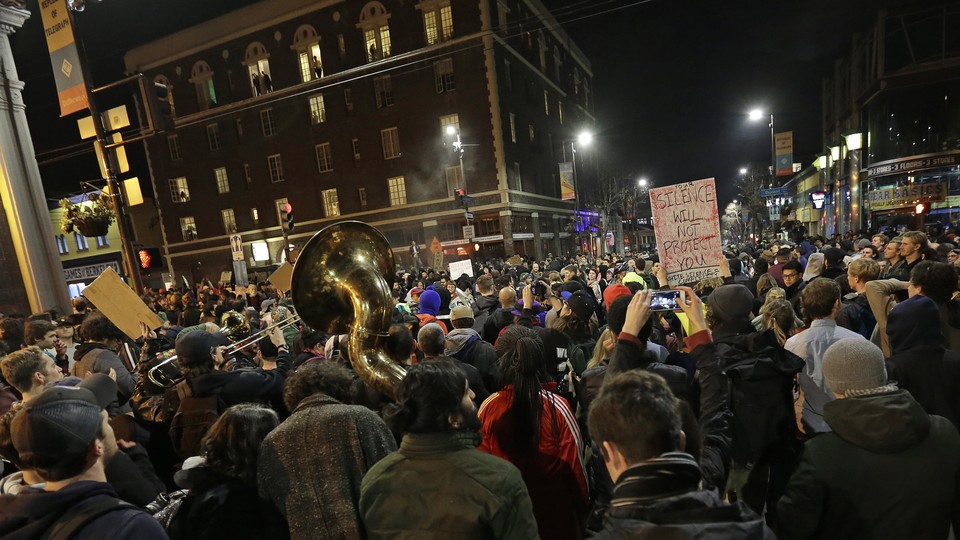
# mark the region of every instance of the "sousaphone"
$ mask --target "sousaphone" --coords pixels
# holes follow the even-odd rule
[[[392,249],[383,234],[368,224],[356,221],[344,221],[329,226],[316,233],[303,248],[294,268],[291,285],[293,303],[301,319],[311,327],[332,334],[348,334],[348,355],[353,368],[363,380],[379,391],[393,397],[397,386],[405,375],[405,369],[387,356],[384,345],[388,334],[394,302],[391,293],[394,277],[394,258]]]

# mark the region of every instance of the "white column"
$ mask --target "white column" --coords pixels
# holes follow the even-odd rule
[[[68,311],[69,299],[61,262],[58,255],[51,223],[22,98],[23,82],[19,81],[8,37],[21,27],[30,15],[28,10],[7,5],[13,2],[4,2],[0,7],[0,197],[3,201],[9,231],[16,254],[30,307],[33,312],[54,308]]]

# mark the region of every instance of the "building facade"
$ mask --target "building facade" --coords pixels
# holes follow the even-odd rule
[[[956,223],[960,216],[960,38],[960,4],[952,3],[941,7],[895,12],[880,11],[873,26],[853,37],[850,55],[835,61],[833,77],[823,83],[823,118],[824,148],[828,150],[818,161],[826,166],[821,189],[827,196],[821,224],[826,233],[867,230],[912,228],[931,223]],[[931,207],[929,214],[917,216],[914,209],[919,202]]]
[[[284,258],[279,209],[289,202],[296,224],[289,243],[299,246],[322,227],[346,218],[369,222],[385,234],[403,264],[409,264],[412,241],[426,249],[436,237],[452,261],[479,250],[479,257],[546,254],[571,248],[573,203],[562,199],[557,164],[570,154],[571,133],[593,124],[590,64],[537,0],[417,0],[349,1],[265,0],[127,52],[126,68],[170,87],[176,128],[146,142],[169,268],[178,275],[215,275],[232,268],[229,235],[241,234],[245,260],[252,270],[269,267]],[[473,238],[464,238],[467,209],[472,214]],[[469,196],[465,209],[455,191],[461,189]]]

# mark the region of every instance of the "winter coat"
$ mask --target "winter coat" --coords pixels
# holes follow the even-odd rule
[[[475,295],[475,301],[473,305],[474,315],[474,322],[473,329],[479,333],[483,332],[484,326],[489,317],[501,307],[497,295],[485,296],[478,294]]]
[[[530,499],[519,470],[509,462],[476,449],[478,434],[474,432],[449,431],[429,434],[405,434],[398,451],[390,454],[371,468],[362,480],[360,502],[360,511],[368,538],[374,540],[383,538],[400,539],[440,538],[447,540],[487,540],[502,539],[533,540],[539,538]]]
[[[540,537],[550,539],[579,538],[582,520],[588,508],[589,493],[583,459],[584,447],[578,424],[565,400],[549,391],[541,390],[542,410],[539,443],[537,450],[527,455],[511,448],[514,430],[510,417],[510,405],[513,395],[513,385],[507,385],[500,391],[492,395],[481,405],[478,415],[483,424],[480,450],[505,459],[519,468],[532,502]]]
[[[187,379],[193,396],[198,397],[208,396],[218,391],[220,398],[227,407],[240,403],[256,402],[268,403],[282,399],[282,395],[285,378],[290,366],[290,354],[286,351],[280,351],[277,358],[277,367],[272,370],[263,370],[259,368],[230,371],[215,371]],[[167,418],[172,418],[177,408],[173,408]],[[168,392],[166,396],[175,395],[175,392]],[[167,406],[180,405],[172,402]]]
[[[947,419],[960,429],[960,351],[947,350],[940,344],[918,345],[898,353],[887,359],[887,370],[889,379],[898,383],[901,388],[908,391],[920,404],[927,413],[942,416]]]
[[[462,362],[473,366],[479,371],[484,385],[488,391],[496,391],[500,386],[500,371],[496,349],[490,344],[482,340],[479,334],[471,328],[460,329],[456,328],[446,336],[445,347],[445,354]]]
[[[894,390],[885,393],[836,400],[825,405],[825,419],[833,430],[808,441],[801,462],[778,505],[779,527],[780,540],[815,538],[822,539],[946,539],[951,522],[955,530],[960,530],[960,437],[954,426],[944,418],[926,414],[918,402],[906,390]]]
[[[241,538],[252,540],[282,540],[289,538],[286,522],[273,505],[262,503],[257,494],[257,487],[238,480],[223,477],[204,466],[190,469],[191,489],[170,521],[167,531],[171,540],[201,539],[206,540],[235,540]]]
[[[118,400],[121,405],[117,412],[122,414],[133,411],[128,401],[134,393],[136,385],[136,378],[114,351],[102,344],[95,342],[89,342],[78,345],[74,357],[73,375],[83,378],[87,372],[108,374],[111,368],[115,370],[118,390]]]
[[[390,431],[376,413],[362,406],[343,404],[324,394],[316,394],[302,400],[290,416],[267,436],[262,445],[258,462],[258,480],[260,497],[268,501],[288,519],[291,539],[362,539],[364,535],[358,509],[361,481],[371,466],[396,449],[396,443]]]
[[[25,492],[17,495],[0,495],[0,538],[7,540],[32,540],[43,537],[62,515],[82,501],[94,499],[117,499],[117,494],[109,484],[93,481],[79,481],[54,492],[36,491]],[[111,540],[164,540],[168,538],[162,527],[150,514],[134,508],[126,508],[106,513],[90,521],[71,537],[72,540],[101,540],[107,538]]]
[[[514,315],[511,308],[499,308],[488,317],[481,333],[482,340],[494,345],[502,329],[514,322]]]

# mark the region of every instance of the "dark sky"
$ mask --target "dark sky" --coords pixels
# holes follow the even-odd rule
[[[936,4],[928,0],[741,0],[654,0],[644,3],[628,0],[543,0],[593,63],[597,142],[594,148],[606,169],[647,177],[660,185],[716,176],[723,204],[734,195],[733,183],[741,166],[770,163],[770,143],[767,122],[748,123],[745,112],[756,105],[774,113],[777,131],[794,130],[795,158],[807,166],[822,149],[820,121],[821,79],[831,73],[833,61],[850,49],[852,33],[867,28],[881,6]],[[90,4],[81,16],[81,32],[94,68],[94,83],[100,85],[122,76],[124,50],[247,4],[251,0],[106,0]],[[59,120],[51,67],[43,39],[37,0],[28,0],[33,15],[11,41],[20,76],[27,84],[24,95],[35,146],[42,162],[62,153],[50,151],[79,143],[74,116]],[[42,165],[41,171],[49,193],[79,190],[79,180],[100,177],[92,152],[81,157]]]

